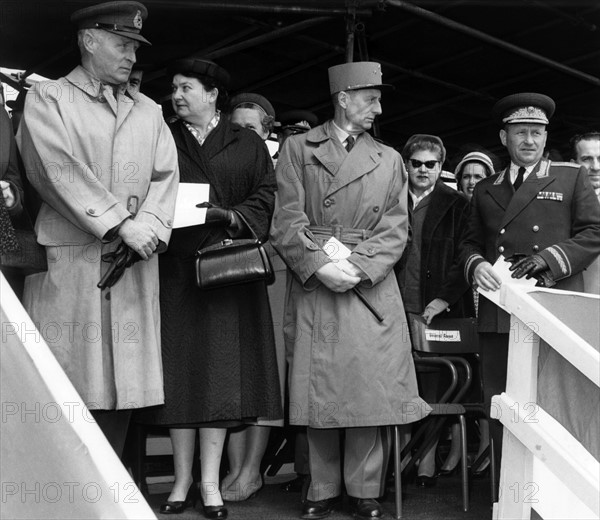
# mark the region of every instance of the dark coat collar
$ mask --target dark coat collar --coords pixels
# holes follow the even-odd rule
[[[428,237],[433,235],[434,231],[439,225],[446,215],[450,212],[454,205],[460,201],[464,196],[446,185],[441,179],[438,179],[434,189],[430,195],[430,201],[423,227],[422,234]]]

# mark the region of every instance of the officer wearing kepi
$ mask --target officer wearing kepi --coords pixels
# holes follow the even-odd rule
[[[583,291],[582,272],[600,252],[600,208],[584,167],[570,163],[554,163],[542,158],[547,137],[547,127],[555,109],[555,102],[546,95],[535,93],[519,93],[502,98],[494,107],[492,114],[501,126],[500,139],[510,155],[510,163],[506,169],[479,182],[475,188],[465,238],[461,247],[461,257],[467,279],[486,291],[497,291],[502,282],[491,266],[501,255],[512,262],[513,278],[532,277],[539,279],[538,284],[566,290]],[[488,405],[492,396],[505,391],[510,316],[487,298],[479,298],[479,325],[485,400]],[[492,420],[490,426],[497,455],[500,455],[502,427],[498,421]]]
[[[431,410],[418,395],[415,372],[402,301],[393,270],[408,240],[407,177],[400,153],[378,142],[368,133],[376,117],[382,113],[381,94],[391,86],[383,84],[380,64],[372,62],[355,62],[329,68],[330,91],[334,106],[334,119],[301,134],[290,136],[283,145],[276,170],[278,187],[271,231],[271,242],[288,266],[284,327],[287,357],[290,367],[290,424],[308,427],[309,463],[312,481],[302,511],[302,518],[309,520],[326,517],[339,505],[344,485],[357,518],[379,518],[384,514],[376,498],[383,494],[382,486],[389,454],[386,425],[415,423]],[[350,255],[333,263],[324,246],[333,236],[352,251]],[[344,454],[340,450],[340,435],[345,430]]]

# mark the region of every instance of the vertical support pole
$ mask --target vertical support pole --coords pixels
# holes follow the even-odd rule
[[[519,420],[518,410],[515,410],[511,417],[497,417],[505,425],[503,437],[499,501],[494,507],[493,516],[494,520],[507,519],[516,519],[529,520],[531,515],[531,504],[523,500],[525,487],[533,480],[533,454],[510,432],[510,423]],[[515,315],[511,315],[511,330],[509,345],[506,394],[514,400],[516,406],[523,407],[532,403],[537,403],[537,375],[540,337]],[[501,409],[498,396],[494,396],[492,400],[492,413]]]
[[[354,48],[356,25],[356,5],[349,5],[346,17],[346,48],[345,59],[346,63],[350,63],[354,61]]]

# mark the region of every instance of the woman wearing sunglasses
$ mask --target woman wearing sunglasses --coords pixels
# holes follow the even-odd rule
[[[409,210],[410,240],[396,269],[397,276],[406,313],[421,315],[428,325],[436,315],[453,318],[474,316],[473,300],[470,289],[456,261],[459,240],[467,218],[469,203],[463,195],[444,184],[440,177],[446,153],[442,140],[435,135],[415,134],[408,140],[402,152],[408,173],[409,187]],[[421,459],[418,467],[417,486],[435,486],[437,474],[435,463],[436,441]],[[438,397],[439,372],[417,372],[420,395],[426,402],[435,402]],[[447,473],[457,466],[459,460],[448,460],[445,464]]]

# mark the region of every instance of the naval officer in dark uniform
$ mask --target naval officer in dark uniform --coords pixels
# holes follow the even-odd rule
[[[584,167],[570,163],[554,163],[542,158],[547,136],[547,126],[555,108],[554,100],[544,95],[533,93],[522,93],[504,97],[494,107],[494,116],[501,125],[500,138],[510,157],[510,165],[498,174],[488,177],[476,185],[465,237],[461,249],[461,254],[467,279],[485,290],[494,291],[499,289],[501,282],[491,265],[502,255],[507,259],[517,255],[525,255],[512,265],[513,277],[534,276],[544,284],[559,289],[583,291],[582,272],[600,252],[600,209]],[[489,404],[493,395],[499,394],[505,390],[510,316],[487,298],[480,298],[479,325],[485,400]],[[490,429],[494,440],[496,453],[500,456],[502,427],[498,421],[491,421]]]

